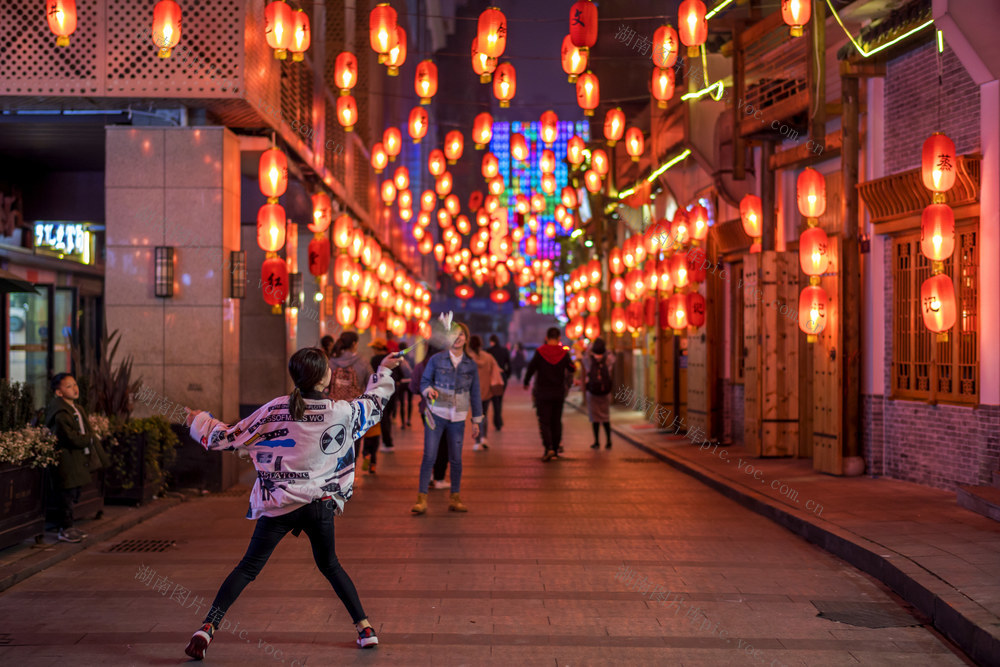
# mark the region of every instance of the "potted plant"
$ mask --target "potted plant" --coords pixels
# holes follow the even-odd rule
[[[44,486],[43,467],[56,464],[55,437],[43,426],[33,426],[29,424],[33,417],[33,400],[31,388],[21,384],[0,380],[0,549],[19,543],[27,537],[41,535],[44,529]]]
[[[176,458],[176,448],[181,443],[163,415],[155,415],[147,418],[129,420],[119,425],[115,437],[117,443],[108,448],[112,464],[106,477],[105,500],[112,503],[140,504],[151,500],[167,486],[167,471]]]

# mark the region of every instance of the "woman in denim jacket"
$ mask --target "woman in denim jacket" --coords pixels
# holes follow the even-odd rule
[[[451,472],[451,491],[449,511],[466,512],[467,508],[459,498],[462,464],[461,458],[465,421],[470,411],[472,415],[472,437],[478,438],[479,424],[483,418],[478,368],[467,352],[468,329],[464,324],[455,323],[456,330],[449,331],[450,347],[430,358],[420,379],[420,392],[428,402],[428,413],[425,425],[424,453],[420,473],[417,503],[410,509],[413,514],[423,514],[427,508],[427,493],[442,434],[447,440]]]

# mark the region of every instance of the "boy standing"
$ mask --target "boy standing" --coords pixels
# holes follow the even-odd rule
[[[79,397],[79,388],[73,374],[59,373],[52,378],[51,385],[54,395],[46,409],[46,425],[56,437],[59,460],[57,471],[58,479],[57,501],[60,510],[58,540],[73,543],[81,542],[87,535],[74,527],[73,506],[79,500],[82,486],[91,482],[90,465],[91,448],[95,446],[94,438],[85,410],[74,403]]]

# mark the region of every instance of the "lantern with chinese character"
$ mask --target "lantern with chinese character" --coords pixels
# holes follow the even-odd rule
[[[541,114],[540,121],[540,137],[545,144],[550,145],[554,143],[557,137],[558,118],[554,111],[548,110]]]
[[[348,51],[343,51],[337,57],[335,63],[335,72],[334,77],[335,85],[340,89],[340,95],[348,95],[357,83],[358,78],[357,74],[358,68],[357,60],[354,54]]]
[[[181,34],[181,9],[178,3],[173,0],[159,0],[153,10],[152,41],[159,48],[158,55],[161,59],[170,57],[171,50],[179,41]],[[291,8],[283,2],[271,4],[281,4],[287,12],[290,21]]]
[[[800,330],[807,334],[807,342],[812,343],[816,342],[818,334],[824,330],[827,320],[827,309],[829,298],[826,292],[821,286],[812,285],[803,289],[800,295],[799,306],[799,322]]]
[[[680,4],[678,24],[681,42],[688,47],[688,56],[692,58],[697,57],[699,53],[699,46],[706,42],[707,34],[706,7],[702,0],[685,0]]]
[[[284,153],[278,149],[272,147],[261,154],[258,173],[260,191],[268,198],[268,202],[272,204],[277,203],[279,197],[285,193],[288,181],[287,166],[287,159]]]
[[[600,98],[599,82],[597,76],[588,70],[580,75],[576,82],[576,95],[578,104],[584,111],[584,116],[594,116],[594,110],[599,106]]]
[[[494,94],[501,108],[508,108],[516,92],[516,72],[514,66],[508,62],[504,62],[499,65],[496,70],[496,75],[493,82]]]
[[[688,280],[692,283],[701,283],[705,281],[708,266],[711,266],[711,262],[702,248],[694,248],[684,255],[686,264]]]
[[[622,138],[625,128],[625,116],[621,108],[607,110],[604,126],[604,133],[608,146],[614,146],[618,140]]]
[[[279,257],[270,255],[263,261],[261,272],[262,294],[266,303],[273,306],[277,306],[284,302],[288,296],[289,274],[286,262]]]
[[[426,134],[429,126],[429,118],[426,110],[419,106],[412,109],[409,115],[408,129],[411,137],[414,143],[419,143]]]
[[[491,82],[491,76],[497,66],[497,59],[490,57],[478,50],[478,36],[472,40],[472,64],[474,72],[480,76],[480,82],[485,84]]]
[[[596,149],[592,152],[591,159],[591,168],[603,178],[609,173],[609,160],[606,152],[602,149]]]
[[[579,0],[571,6],[569,16],[569,36],[572,44],[585,52],[596,43],[598,27],[598,13],[597,6],[589,0]]]
[[[529,156],[529,151],[526,140],[523,134],[519,133],[515,133],[510,136],[510,141],[509,143],[511,156],[516,160],[523,162],[527,160]]]
[[[487,112],[481,112],[475,117],[473,127],[473,138],[476,150],[482,150],[490,143],[492,136],[493,116]]]
[[[692,244],[697,245],[707,238],[709,227],[708,213],[706,208],[699,204],[695,204],[688,213],[688,223],[690,230]]]
[[[378,62],[383,64],[386,60],[389,52],[395,44],[396,39],[397,15],[395,10],[387,3],[380,3],[371,10],[369,21],[371,47],[378,55]]]
[[[388,162],[388,156],[384,149],[382,142],[376,142],[372,149],[371,156],[371,164],[376,174],[381,174]]]
[[[462,154],[464,147],[464,139],[461,132],[457,130],[449,131],[445,138],[444,152],[449,164],[455,164]]]
[[[662,25],[654,32],[652,50],[652,59],[654,64],[657,68],[668,69],[674,66],[677,60],[679,45],[677,32],[671,25]]]
[[[56,46],[68,46],[70,42],[69,36],[77,29],[77,13],[75,0],[47,0],[46,11],[49,28],[57,37]]]
[[[696,292],[687,294],[686,308],[689,325],[697,328],[705,324],[706,316],[706,302],[704,296]]]
[[[390,162],[395,161],[396,156],[400,155],[401,147],[401,134],[398,128],[394,127],[389,127],[384,131],[382,144],[385,151],[388,156]]]
[[[566,35],[562,43],[561,52],[561,61],[564,71],[568,76],[569,83],[575,83],[579,74],[585,71],[588,65],[589,55],[588,51],[580,48],[573,44],[571,35]]]
[[[293,62],[301,62],[304,58],[304,52],[308,50],[311,42],[310,22],[307,14],[301,8],[293,12],[291,44],[290,42],[289,50],[293,52]]]
[[[340,254],[337,259],[334,266],[334,281],[337,286],[341,288],[348,288],[351,283],[351,277],[354,271],[354,263],[350,257],[345,254]]]
[[[324,236],[311,239],[308,246],[308,252],[309,270],[312,275],[317,277],[326,274],[330,264],[331,252],[329,240]]]
[[[283,61],[287,56],[287,50],[291,47],[293,38],[293,12],[290,6],[281,0],[267,4],[265,11],[265,35],[268,46],[274,50],[274,57]]]
[[[567,161],[571,164],[575,166],[582,164],[584,157],[585,142],[578,136],[575,135],[567,141]]]
[[[332,220],[332,204],[328,195],[324,192],[320,191],[313,195],[311,199],[313,207],[313,220],[307,226],[310,232],[321,234],[326,231],[330,225]]]
[[[336,105],[338,122],[341,124],[345,132],[352,132],[357,120],[357,106],[355,98],[351,95],[347,95],[338,97]]]
[[[950,207],[944,204],[931,204],[924,209],[921,221],[921,251],[929,259],[938,263],[949,258],[953,254],[955,242],[955,229],[954,212]]]
[[[402,26],[396,25],[396,42],[386,55],[385,63],[388,69],[388,76],[398,76],[398,68],[404,64],[406,58],[407,50],[406,32]]]
[[[266,252],[277,252],[284,246],[285,240],[286,216],[284,208],[278,204],[265,204],[259,209],[257,219],[257,239],[259,247]]]
[[[633,161],[638,162],[644,150],[644,136],[642,131],[636,127],[630,127],[625,134],[626,151],[631,157]]]
[[[675,293],[662,303],[666,303],[666,318],[661,311],[661,322],[666,322],[669,328],[673,329],[674,335],[681,335],[690,323],[688,312],[687,295],[680,293]]]
[[[811,10],[812,0],[781,0],[781,7],[782,19],[790,28],[790,35],[797,38],[803,34],[803,26],[808,23],[811,17]]]
[[[927,329],[938,334],[938,341],[947,340],[947,331],[954,326],[957,318],[956,297],[952,277],[942,273],[926,279],[921,285],[920,306],[924,323]]]
[[[954,143],[951,139],[942,133],[938,132],[932,135],[923,143],[921,169],[924,186],[937,195],[945,193],[953,187],[956,177],[956,151]],[[935,196],[934,203],[944,203],[944,197]]]
[[[438,73],[436,65],[431,60],[427,59],[420,62],[417,66],[415,76],[414,87],[422,105],[430,104],[431,100],[436,93],[438,88]]]
[[[502,11],[496,7],[489,7],[481,13],[478,20],[477,33],[478,47],[480,52],[491,58],[499,58],[505,50],[507,35],[507,20]]]
[[[666,69],[654,68],[652,74],[651,89],[654,99],[656,99],[658,108],[663,109],[667,108],[667,102],[673,97],[675,86],[675,77],[672,69]]]
[[[740,211],[743,228],[746,234],[756,242],[762,235],[762,203],[760,197],[750,194],[746,194],[742,199],[740,203]]]
[[[495,177],[499,171],[499,162],[496,156],[490,152],[484,154],[481,165],[481,172],[484,179],[489,180]]]
[[[826,232],[818,227],[812,227],[801,233],[799,241],[799,256],[801,269],[807,276],[820,276],[826,271],[829,265],[828,238]]]
[[[799,175],[797,181],[797,200],[800,214],[808,218],[818,218],[824,213],[826,204],[825,180],[822,174],[811,168],[806,168]]]

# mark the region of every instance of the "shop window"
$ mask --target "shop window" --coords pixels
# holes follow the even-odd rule
[[[932,275],[931,262],[920,252],[920,232],[900,236],[894,239],[892,256],[894,284],[892,366],[892,393],[894,398],[965,404],[977,404],[979,395],[978,324],[978,224],[972,224],[957,228],[955,250],[951,258],[944,262],[945,273],[953,279],[957,302],[958,317],[945,342],[938,342],[935,335],[924,327],[919,300],[921,283]]]

